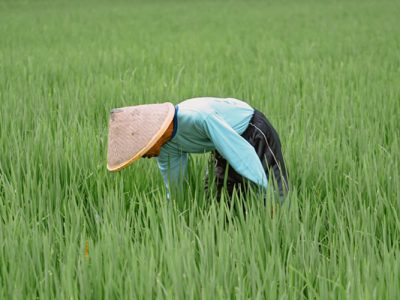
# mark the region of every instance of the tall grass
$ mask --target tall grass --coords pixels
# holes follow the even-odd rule
[[[216,1],[50,2],[4,1],[0,6],[0,298],[63,298],[67,299],[130,298],[210,299],[219,298],[291,299],[320,298],[397,299],[400,295],[400,196],[399,183],[400,47],[399,4],[394,1]],[[167,101],[177,103],[182,99],[204,95],[245,99],[266,114],[280,133],[292,188],[286,203],[271,215],[272,200],[264,207],[255,195],[234,200],[248,205],[247,215],[229,208],[227,200],[220,202],[205,196],[203,178],[209,157],[196,155],[190,163],[190,175],[184,194],[170,202],[165,201],[165,191],[154,160],[144,160],[117,174],[108,174],[105,167],[108,113],[112,107]],[[86,240],[89,246],[89,255],[85,255]]]

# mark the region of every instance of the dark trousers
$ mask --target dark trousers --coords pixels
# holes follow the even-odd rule
[[[263,113],[256,110],[246,130],[241,136],[253,146],[261,162],[268,179],[268,185],[270,189],[275,181],[280,196],[284,197],[289,188],[288,181],[288,176],[281,149],[281,143],[278,134],[271,124],[267,119]],[[215,182],[219,199],[222,190],[225,186],[230,197],[235,189],[239,192],[245,192],[250,182],[245,178],[236,172],[222,156],[216,151],[214,151],[213,158]],[[208,189],[208,180],[206,177],[206,189]]]

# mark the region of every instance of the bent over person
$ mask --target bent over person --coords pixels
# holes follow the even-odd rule
[[[264,115],[243,101],[232,98],[201,97],[186,100],[175,106],[171,103],[139,105],[114,109],[110,113],[108,144],[108,170],[113,171],[121,170],[141,157],[156,157],[158,165],[166,185],[168,199],[171,185],[181,186],[187,173],[188,154],[193,153],[202,153],[213,151],[215,181],[219,194],[225,185],[230,196],[235,189],[244,189],[249,183],[265,190],[272,174],[276,182],[280,196],[284,197],[288,190],[288,184],[287,173],[282,153],[280,140],[276,131]]]

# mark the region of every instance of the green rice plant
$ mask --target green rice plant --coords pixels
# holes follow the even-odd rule
[[[209,1],[42,1],[1,1],[0,6],[0,299],[55,298],[213,299],[217,298],[260,299],[398,299],[400,292],[400,219],[399,158],[400,72],[398,12],[400,8],[396,1]],[[256,192],[217,200],[215,194],[204,191],[204,176],[209,164],[209,154],[195,155],[191,158],[189,176],[182,193],[167,201],[161,176],[154,160],[142,160],[119,173],[107,173],[106,166],[108,112],[114,107],[168,101],[175,103],[196,96],[234,97],[245,100],[266,114],[279,132],[290,177],[291,191],[282,207],[275,202],[273,190],[268,189],[266,205]]]

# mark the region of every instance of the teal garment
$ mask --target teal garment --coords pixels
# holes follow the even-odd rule
[[[234,170],[246,178],[260,186],[267,188],[267,177],[260,161],[254,149],[241,135],[247,128],[255,110],[245,102],[231,98],[220,98],[203,97],[197,98],[189,99],[180,103],[176,106],[174,134],[170,141],[161,147],[160,154],[157,158],[158,165],[167,188],[168,198],[169,196],[169,186],[176,183],[180,186],[186,175],[188,156],[189,153],[204,153],[209,151],[216,150],[227,160]]]

